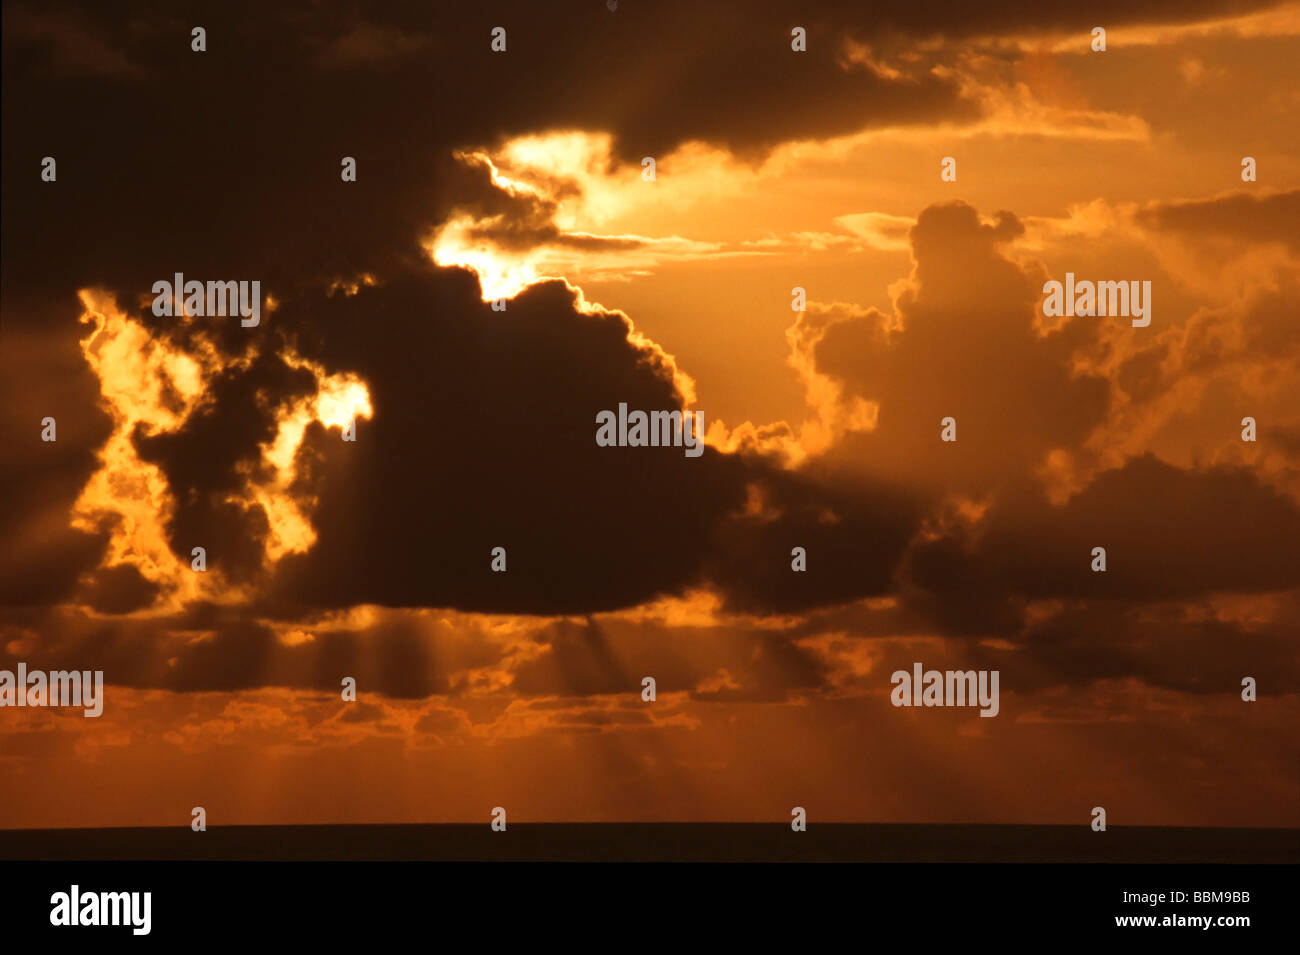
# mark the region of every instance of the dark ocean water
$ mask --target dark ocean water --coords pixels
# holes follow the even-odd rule
[[[618,824],[510,824],[506,832],[493,832],[486,823],[470,825],[215,826],[200,834],[186,827],[35,830],[0,830],[0,860],[382,860],[481,861],[943,862],[1166,863],[1295,863],[1300,861],[1300,829],[1113,827],[1096,833],[1088,825],[1054,826],[857,824],[809,824],[806,832],[794,833],[787,824],[690,823]]]

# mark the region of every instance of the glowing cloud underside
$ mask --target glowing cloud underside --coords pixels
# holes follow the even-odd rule
[[[99,380],[103,404],[113,419],[113,432],[98,452],[98,467],[86,483],[73,509],[72,526],[80,530],[108,532],[109,540],[103,567],[130,565],[162,589],[155,611],[167,612],[198,598],[228,603],[243,600],[246,595],[223,578],[217,566],[200,575],[172,551],[166,531],[176,508],[174,492],[161,469],[139,458],[131,438],[138,427],[149,436],[178,432],[206,401],[210,382],[216,373],[248,364],[248,358],[223,355],[202,335],[190,352],[155,337],[120,309],[111,295],[98,290],[82,290],[79,294],[84,310],[80,320],[92,329],[80,343],[83,355]],[[353,420],[373,415],[368,387],[351,373],[326,374],[320,366],[288,351],[280,356],[292,367],[309,370],[317,381],[315,394],[278,407],[276,436],[259,451],[273,478],[259,482],[248,475],[244,489],[226,500],[264,510],[270,528],[264,556],[269,565],[291,552],[304,552],[315,543],[315,531],[288,489],[295,479],[294,460],[308,424],[315,419],[327,427],[345,428]]]
[[[463,211],[442,223],[424,245],[436,265],[467,267],[479,277],[483,301],[514,297],[531,284],[548,279],[623,281],[646,274],[665,261],[695,261],[723,253],[719,243],[687,239],[675,234],[643,234],[634,227],[648,212],[683,209],[704,199],[734,193],[747,178],[735,173],[725,152],[691,143],[665,158],[673,170],[673,176],[648,183],[639,165],[620,164],[613,155],[611,136],[570,130],[513,138],[491,154],[478,150],[457,151],[456,158],[465,165],[485,169],[494,187],[518,204],[518,213],[528,221],[511,222],[506,215],[478,216]],[[533,244],[521,245],[515,240],[519,224],[539,228]]]

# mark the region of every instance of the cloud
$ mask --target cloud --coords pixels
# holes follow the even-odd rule
[[[712,452],[691,460],[678,448],[645,448],[644,453],[610,453],[594,443],[596,413],[624,402],[631,408],[671,410],[683,406],[670,358],[652,346],[633,344],[626,317],[601,310],[578,311],[576,295],[560,281],[535,285],[511,301],[504,313],[489,310],[469,273],[427,265],[350,297],[309,296],[284,302],[277,319],[303,352],[330,369],[355,373],[369,386],[374,415],[351,445],[314,424],[308,428],[298,470],[307,477],[297,491],[318,538],[309,552],[284,557],[271,587],[277,595],[310,605],[343,606],[358,602],[398,605],[438,605],[537,613],[596,610],[625,605],[680,586],[697,572],[705,529],[741,500],[741,469]],[[492,574],[489,553],[495,545],[507,548],[509,573]],[[584,367],[579,377],[560,371],[576,360]],[[682,526],[697,529],[689,539],[681,537]],[[588,532],[594,524],[603,528],[599,540]],[[387,315],[385,326],[365,319]]]
[[[1198,239],[1226,240],[1232,243],[1282,243],[1293,253],[1300,253],[1300,231],[1295,227],[1300,218],[1300,189],[1262,194],[1242,192],[1231,193],[1210,199],[1154,202],[1139,209],[1135,219],[1141,225]]]
[[[1250,469],[1221,467],[1202,470],[1176,468],[1146,454],[1098,475],[1087,487],[1059,508],[1023,488],[998,500],[977,527],[965,551],[947,568],[936,565],[919,579],[963,579],[967,570],[982,579],[981,590],[1030,598],[1169,599],[1202,596],[1217,590],[1259,594],[1295,585],[1295,572],[1286,558],[1300,529],[1300,505],[1262,483]],[[1092,548],[1100,546],[1107,550],[1107,572],[1091,572]],[[920,546],[920,552],[950,546],[947,541]]]
[[[814,349],[816,370],[840,384],[840,400],[856,398],[878,405],[875,429],[850,433],[830,454],[840,466],[904,475],[919,486],[938,485],[981,493],[1006,476],[1034,471],[1053,449],[1077,447],[1105,417],[1109,388],[1104,378],[1074,373],[1073,354],[1097,339],[1096,323],[1077,321],[1046,331],[1041,328],[1041,273],[1007,259],[1001,248],[1024,232],[1019,219],[1007,212],[984,224],[971,206],[956,201],[923,209],[910,233],[914,263],[911,279],[896,292],[892,316],[875,309],[846,313],[827,323]],[[957,421],[957,442],[940,442],[941,420],[948,416]]]
[[[0,444],[0,536],[8,544],[0,552],[0,605],[53,603],[69,597],[80,574],[100,564],[108,538],[98,531],[71,528],[69,517],[85,483],[96,468],[96,450],[112,432],[109,418],[97,408],[98,380],[81,358],[75,329],[58,320],[69,304],[60,302],[31,303],[5,295],[5,320],[0,323],[0,427],[7,439]],[[21,311],[43,323],[23,330],[8,320],[13,311]],[[54,417],[57,441],[42,441],[42,420]]]
[[[536,780],[551,812],[749,812],[766,819],[797,782],[847,815],[1050,814],[1127,752],[1126,785],[1140,794],[1159,764],[1172,819],[1187,779],[1218,787],[1219,807],[1240,805],[1224,778],[1255,775],[1288,749],[1297,665],[1300,420],[1295,417],[1297,196],[1283,187],[1174,199],[1237,171],[1188,154],[1182,61],[1202,97],[1258,92],[1207,46],[1162,51],[1175,81],[1154,108],[1129,81],[1123,48],[1204,34],[1284,33],[1294,8],[1225,2],[985,5],[948,19],[909,4],[669,3],[559,17],[533,3],[461,11],[444,23],[416,2],[341,15],[317,4],[227,3],[209,12],[209,54],[190,53],[186,23],[85,4],[5,7],[4,122],[5,156],[4,322],[0,323],[0,604],[0,666],[104,669],[113,695],[103,724],[26,711],[6,736],[6,770],[64,774],[6,794],[5,813],[42,821],[95,763],[121,768],[105,818],[190,801],[189,786],[257,784],[248,804],[263,812],[268,757],[287,792],[374,808],[373,798],[463,799],[473,816],[505,786]],[[1106,320],[1043,321],[1041,283],[1059,268],[1144,270],[1157,280],[1158,322],[1144,334]],[[887,703],[888,672],[913,663],[1002,671],[1003,718],[938,713],[923,732]],[[153,317],[149,287],[178,270],[195,279],[259,279],[270,296],[258,330],[220,319]],[[673,448],[597,448],[595,413],[618,406],[703,411],[710,447],[696,460]],[[1077,779],[1012,793],[1019,768],[1060,747],[1064,724],[1087,725]],[[439,754],[432,788],[322,778],[321,745],[410,783]],[[729,426],[713,408],[722,383],[741,409],[785,385],[795,412]],[[656,307],[711,336],[710,364],[651,338]],[[1112,26],[1109,81],[1082,77],[1088,28]],[[1231,704],[1245,674],[1272,693],[1256,728]],[[653,271],[660,282],[625,313],[593,302]],[[1038,182],[993,183],[1000,161],[1056,170]],[[936,180],[950,141],[961,147],[962,188]],[[1258,798],[1275,817],[1295,818],[1281,783]],[[1134,191],[1096,198],[1114,159]],[[815,296],[799,315],[780,340],[794,283]],[[36,154],[58,157],[57,184],[36,179]],[[808,54],[789,51],[792,15],[809,31]],[[489,28],[507,26],[509,53],[489,50]],[[1259,442],[1238,440],[1243,415],[1259,419]],[[361,703],[340,702],[342,677],[357,678]],[[639,702],[642,677],[658,679],[655,707]],[[1275,91],[1260,115],[1285,114],[1288,93]],[[59,442],[39,441],[43,416],[58,418]],[[1107,547],[1108,572],[1090,571],[1092,547]],[[1285,187],[1285,155],[1260,164]],[[207,549],[207,573],[190,570],[191,547]],[[957,443],[938,440],[945,416],[957,419]],[[357,159],[357,182],[339,179],[342,157]],[[1237,730],[1261,733],[1259,750],[1240,748]],[[642,157],[656,158],[659,180],[640,179]],[[881,776],[927,782],[881,791]]]
[[[35,70],[59,77],[97,77],[129,81],[141,79],[147,72],[117,46],[105,40],[105,32],[87,16],[75,9],[36,9],[26,4],[7,4],[4,10],[4,33],[9,55],[20,57]]]
[[[358,20],[347,32],[332,36],[322,41],[313,58],[315,63],[325,68],[348,68],[370,65],[388,65],[417,53],[430,44],[430,37]]]
[[[125,564],[98,569],[90,574],[85,586],[78,597],[99,613],[124,614],[147,607],[156,599],[160,589],[158,585],[144,577],[134,565]]]
[[[880,213],[856,213],[837,217],[836,222],[863,239],[873,248],[886,251],[906,251],[910,249],[908,235],[916,221],[911,218]]]

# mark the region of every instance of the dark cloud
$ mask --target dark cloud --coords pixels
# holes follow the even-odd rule
[[[107,537],[69,527],[72,508],[97,465],[96,450],[111,434],[111,420],[99,405],[99,381],[86,363],[76,342],[83,329],[75,320],[79,307],[72,293],[63,300],[36,302],[5,290],[4,320],[0,322],[0,459],[0,595],[0,604],[39,604],[67,599],[81,574],[100,563]],[[54,417],[56,442],[42,441],[42,419]],[[21,310],[35,320],[30,326],[9,322],[10,309]],[[70,313],[71,323],[59,319]]]
[[[718,528],[707,574],[726,599],[728,608],[745,612],[795,612],[892,592],[898,563],[919,528],[927,502],[912,491],[867,480],[837,484],[837,477],[815,466],[805,472],[756,475],[751,486],[763,504],[757,512],[733,514]],[[807,569],[798,573],[792,569],[794,547],[804,548]]]
[[[159,594],[160,588],[154,583],[145,578],[134,565],[118,565],[99,569],[90,574],[78,597],[98,612],[112,614],[126,614],[149,606]]]
[[[24,66],[55,76],[125,80],[140,80],[147,72],[104,38],[108,33],[84,12],[73,8],[57,9],[52,6],[42,10],[33,5],[12,3],[4,6],[3,26],[6,42],[6,50],[21,58]]]
[[[1300,686],[1300,666],[1294,651],[1294,623],[1250,627],[1234,622],[1190,617],[1185,607],[1136,608],[1101,601],[1069,606],[1068,611],[1027,629],[1021,638],[1021,651],[1002,655],[1003,685],[1025,692],[1052,686],[1074,686],[1104,679],[1135,678],[1150,686],[1195,693],[1236,695],[1241,693],[1242,677],[1251,676],[1270,693],[1292,693]],[[987,661],[993,654],[981,654]]]
[[[979,112],[953,78],[926,69],[894,78],[845,65],[843,42],[1069,26],[1186,19],[1258,6],[1234,2],[1114,4],[1080,10],[1068,4],[988,4],[957,16],[909,2],[864,5],[845,1],[800,8],[774,2],[627,4],[614,15],[595,4],[563,13],[532,3],[458,7],[454,19],[421,3],[392,4],[362,13],[309,3],[244,3],[6,4],[4,79],[5,182],[31,182],[34,188],[6,192],[7,242],[3,264],[6,283],[105,285],[139,294],[158,276],[180,268],[193,274],[257,276],[275,288],[342,271],[378,270],[411,253],[414,238],[459,201],[452,149],[560,127],[607,130],[622,162],[635,164],[696,138],[752,155],[788,139],[827,137],[890,124],[973,121]],[[58,184],[39,184],[39,161],[46,154],[59,162]],[[66,75],[66,64],[96,64],[114,75],[94,78]],[[810,31],[807,53],[790,52],[790,29],[798,24]],[[342,184],[338,164],[345,155],[358,159],[359,181]],[[501,24],[509,31],[508,53],[490,51],[490,29]],[[192,52],[189,31],[196,24],[207,29],[207,52]],[[647,49],[674,51],[647,62]]]
[[[1198,238],[1207,237],[1217,241],[1226,238],[1245,243],[1284,242],[1293,252],[1300,251],[1300,190],[1264,193],[1238,192],[1210,199],[1149,203],[1137,212],[1137,221],[1145,225]]]
[[[1296,555],[1300,553],[1300,507],[1290,498],[1263,484],[1253,469],[1218,467],[1202,471],[1173,467],[1148,454],[1104,472],[1060,509],[1033,497],[1004,503],[990,518],[979,544],[979,559],[993,565],[995,574],[1017,592],[1033,598],[1063,596],[1159,599],[1201,595],[1218,590],[1257,593],[1290,588],[1297,583]],[[1089,568],[1091,549],[1098,546],[1107,548],[1107,572],[1094,574]]]
[[[4,151],[5,182],[31,181],[33,188],[7,192],[6,232],[24,241],[5,245],[5,281],[55,287],[102,284],[137,296],[170,272],[260,279],[274,290],[357,271],[385,274],[405,258],[419,256],[416,239],[466,199],[453,150],[517,134],[563,128],[610,130],[622,161],[634,163],[696,137],[746,151],[795,137],[816,136],[902,121],[973,118],[974,108],[960,98],[955,81],[928,74],[899,82],[840,67],[837,23],[803,55],[790,53],[788,12],[719,10],[683,4],[566,16],[529,4],[489,10],[463,6],[451,22],[422,4],[396,5],[366,19],[308,4],[231,3],[157,9],[146,3],[125,20],[120,10],[59,5],[148,71],[150,82],[113,84],[49,73],[23,33],[5,34],[4,115],[6,141],[30,145]],[[644,51],[655,41],[679,54],[654,66],[655,96],[636,93],[645,82]],[[188,26],[160,30],[157,19],[205,25],[208,52],[191,52]],[[510,30],[508,54],[489,50],[490,28],[501,23]],[[58,183],[39,183],[40,159],[47,154],[58,160]],[[358,182],[340,182],[340,159],[357,158]]]
[[[1172,671],[1186,669],[1182,644],[1195,631],[1208,661],[1215,634],[1223,639],[1218,649],[1243,661],[1233,625],[1188,621],[1185,629],[1173,618],[1190,601],[1204,601],[1219,593],[1260,594],[1292,591],[1296,586],[1296,541],[1300,539],[1300,506],[1266,485],[1250,469],[1219,467],[1203,471],[1173,467],[1147,454],[1103,473],[1061,507],[1050,504],[1039,489],[1024,486],[1002,496],[976,527],[917,542],[904,563],[901,592],[906,607],[950,636],[989,637],[1017,642],[1026,667],[1054,667],[1059,678],[1082,681],[1113,676],[1138,676],[1173,683]],[[1026,611],[1045,602],[1057,602],[1059,611],[1046,624]],[[1161,626],[1146,628],[1149,606],[1171,605]],[[1106,548],[1106,572],[1092,571],[1093,547]],[[1266,642],[1269,654],[1282,654],[1281,630]]]
[[[798,632],[774,632],[748,627],[666,627],[658,622],[610,618],[540,622],[523,652],[467,617],[442,618],[416,612],[374,610],[366,623],[355,626],[293,624],[286,630],[295,637],[284,641],[267,623],[251,618],[245,609],[198,603],[179,613],[140,619],[94,616],[72,607],[11,611],[0,628],[0,668],[13,669],[19,660],[39,669],[102,669],[109,685],[188,692],[233,691],[277,687],[319,691],[338,699],[343,676],[354,677],[362,702],[372,693],[403,700],[440,696],[459,706],[473,674],[494,669],[509,678],[512,697],[573,699],[621,694],[638,701],[644,676],[655,676],[660,694],[689,694],[704,701],[772,702],[825,686],[827,668],[814,652],[797,645]],[[422,731],[437,732],[463,725],[462,716],[435,715]],[[12,641],[30,631],[41,637],[36,646]]]
[[[1017,719],[1017,705],[1009,700],[1047,691],[1075,690],[1057,700],[1078,702],[1077,689],[1103,681],[1135,681],[1147,687],[1232,698],[1240,695],[1243,677],[1254,676],[1263,692],[1292,694],[1300,684],[1300,665],[1293,648],[1297,603],[1294,591],[1277,620],[1264,624],[1216,618],[1211,604],[1204,602],[1151,602],[1140,605],[1128,601],[1099,599],[1063,601],[1052,614],[1026,625],[1020,632],[1007,631],[1001,640],[891,641],[879,650],[879,663],[866,678],[855,682],[860,688],[879,691],[887,686],[887,675],[899,669],[910,671],[914,661],[921,661],[927,669],[998,670],[1004,718]],[[1093,706],[1082,707],[1091,719],[1106,719]]]
[[[560,281],[533,286],[496,313],[479,298],[476,280],[467,272],[427,265],[353,296],[312,296],[286,301],[274,319],[306,354],[333,371],[352,371],[369,383],[374,419],[359,422],[356,443],[341,442],[339,431],[311,426],[301,453],[308,480],[301,489],[318,541],[308,554],[288,556],[279,565],[273,591],[293,603],[345,607],[357,602],[537,613],[586,612],[623,606],[679,588],[697,575],[712,526],[743,501],[743,465],[712,451],[688,459],[681,448],[609,449],[595,445],[596,414],[603,409],[674,409],[682,403],[661,356],[630,344],[626,319],[615,313],[580,313],[571,292]],[[489,552],[498,545],[507,549],[507,573],[492,573]]]
[[[312,59],[315,64],[327,68],[388,67],[418,53],[429,45],[429,37],[358,20],[347,32],[321,39]]]
[[[655,677],[657,695],[689,692],[693,698],[711,702],[773,702],[826,686],[826,668],[814,653],[795,644],[792,635],[742,627],[716,628],[672,627],[614,619],[612,620],[561,621],[538,636],[546,651],[525,660],[516,666],[511,689],[524,696],[582,697],[609,694],[625,694],[639,700],[644,676]]]
[[[262,352],[245,365],[233,366],[217,374],[208,386],[205,402],[191,413],[183,428],[150,436],[139,427],[132,439],[140,459],[161,468],[177,504],[169,516],[167,530],[174,553],[188,565],[193,547],[204,546],[208,567],[240,582],[261,571],[264,561],[264,546],[270,529],[265,511],[259,506],[249,506],[240,500],[247,479],[267,477],[259,445],[270,443],[277,433],[277,415],[289,402],[315,392],[315,381],[309,371],[289,367],[276,352]]]
[[[504,647],[469,622],[459,625],[395,612],[354,627],[301,625],[308,638],[286,642],[268,625],[251,617],[244,609],[196,603],[179,613],[143,618],[90,616],[71,606],[9,611],[0,627],[0,666],[12,670],[19,660],[40,669],[103,669],[108,684],[182,692],[232,691],[275,686],[340,694],[342,677],[354,677],[359,694],[376,693],[401,699],[453,694],[470,670],[501,665]],[[36,647],[11,642],[25,632],[34,632],[41,639]]]

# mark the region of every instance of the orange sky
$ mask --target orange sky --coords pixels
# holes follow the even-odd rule
[[[779,820],[798,804],[819,821],[1080,823],[1101,804],[1113,825],[1300,826],[1297,762],[1300,494],[1300,94],[1286,82],[1300,48],[1300,3],[1124,8],[1097,53],[1073,11],[944,27],[827,15],[810,30],[810,73],[789,62],[787,13],[767,4],[732,41],[758,93],[732,89],[699,65],[728,43],[686,6],[568,24],[578,63],[626,63],[642,32],[646,70],[608,81],[537,79],[536,110],[410,130],[410,98],[441,104],[449,69],[469,115],[548,66],[528,40],[551,28],[520,11],[503,77],[485,54],[430,64],[458,22],[422,33],[411,20],[309,19],[290,79],[278,78],[251,40],[195,78],[174,54],[151,58],[158,30],[136,16],[110,24],[91,8],[5,5],[5,139],[26,151],[5,163],[3,397],[5,497],[0,666],[100,668],[109,686],[102,719],[56,709],[0,709],[0,828],[185,824],[200,804],[213,824],[483,821],[498,804],[516,821]],[[621,401],[702,411],[710,452],[698,462],[590,446],[595,413]],[[183,269],[198,278],[260,278],[271,294],[263,327],[149,316],[148,279]],[[203,103],[284,138],[244,154],[159,158],[167,128],[138,143],[123,131],[168,107],[171,77],[180,114]],[[1002,671],[1001,713],[891,707],[889,673],[912,666]],[[1040,288],[1065,276],[1151,281],[1154,320],[1043,318]],[[103,123],[120,142],[61,138],[94,83],[116,91]],[[307,80],[340,94],[339,118],[294,98]],[[334,181],[338,154],[359,156],[357,189]],[[765,84],[801,86],[801,106],[764,99]],[[31,174],[46,149],[61,157],[57,184]],[[1108,547],[1108,574],[1089,573],[1088,551]],[[938,441],[940,417],[958,418],[957,444]],[[174,190],[196,204],[196,223],[168,204]],[[509,572],[492,575],[489,550],[507,547]],[[794,545],[808,548],[807,576],[789,571]],[[58,442],[39,441],[42,416],[58,418]],[[212,566],[192,572],[190,546],[202,542]],[[1258,679],[1258,702],[1240,699],[1242,677]],[[1244,415],[1258,421],[1259,441],[1240,440]],[[345,676],[357,679],[358,702],[338,698]],[[956,158],[956,182],[940,181],[941,158]],[[641,701],[642,677],[656,677],[658,700]],[[681,17],[681,45],[656,45]],[[1258,181],[1242,182],[1242,157],[1255,158]],[[265,106],[243,96],[265,80]]]

